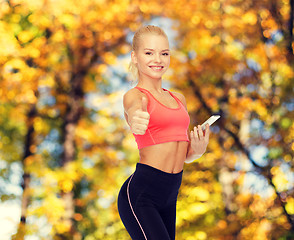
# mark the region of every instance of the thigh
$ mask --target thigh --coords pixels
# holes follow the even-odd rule
[[[136,178],[132,182],[132,175],[124,184],[121,189],[118,198],[118,208],[121,219],[127,230],[133,240],[170,240],[170,236],[163,220],[157,208],[153,198],[150,197],[150,193],[143,187],[139,188]]]
[[[154,240],[171,240],[168,230],[162,218],[162,217],[156,207],[151,204],[143,206],[138,206],[135,208],[135,212],[141,224],[142,228],[144,231],[147,239]]]
[[[163,222],[168,232],[169,236],[171,240],[175,240],[176,228],[176,200],[174,203],[163,209],[159,212]]]
[[[146,240],[146,238],[143,231],[142,230],[130,207],[130,204],[122,189],[118,197],[118,208],[120,217],[126,229],[133,240]]]

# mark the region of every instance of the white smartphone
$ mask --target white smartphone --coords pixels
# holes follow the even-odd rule
[[[212,115],[211,117],[204,122],[201,126],[202,130],[205,130],[205,127],[207,123],[208,123],[210,127],[214,122],[220,118],[220,115]]]

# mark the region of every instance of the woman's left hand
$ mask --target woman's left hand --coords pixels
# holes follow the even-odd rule
[[[201,155],[205,153],[209,140],[209,136],[210,132],[209,128],[209,124],[207,124],[204,131],[202,129],[200,125],[198,125],[198,127],[195,126],[193,131],[190,132],[191,143],[191,147],[194,153],[192,154],[197,155]]]

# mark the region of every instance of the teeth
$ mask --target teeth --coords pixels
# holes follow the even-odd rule
[[[161,67],[150,67],[155,69],[158,70],[162,69],[162,67]]]

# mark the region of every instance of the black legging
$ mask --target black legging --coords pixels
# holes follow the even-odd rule
[[[178,192],[181,184],[183,171],[175,174],[171,173],[167,173],[147,165],[138,163],[135,172],[126,180],[121,189],[118,198],[118,208],[121,219],[127,230],[133,240],[175,240],[176,203]]]

